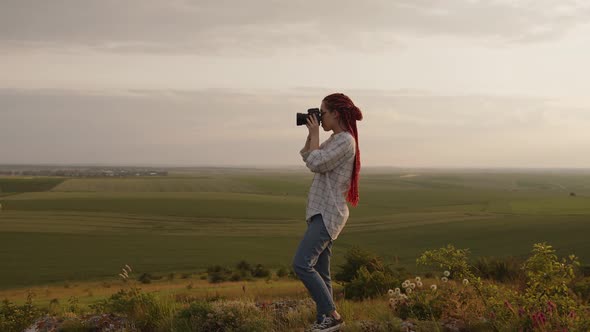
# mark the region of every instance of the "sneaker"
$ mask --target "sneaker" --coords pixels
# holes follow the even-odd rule
[[[323,321],[319,324],[317,323],[312,326],[312,332],[332,332],[340,330],[345,324],[344,323],[343,319],[337,320],[334,318],[330,316],[325,316]]]
[[[305,328],[304,332],[310,332],[314,331],[319,328],[320,324],[322,323],[326,316],[327,315],[322,315],[321,317],[316,320],[313,324],[306,328]]]

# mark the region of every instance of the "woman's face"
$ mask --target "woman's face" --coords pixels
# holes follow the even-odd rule
[[[329,131],[334,129],[338,124],[339,119],[338,118],[338,112],[333,112],[329,110],[328,109],[324,103],[325,102],[322,102],[320,110],[322,117],[321,125],[324,130],[325,131]]]

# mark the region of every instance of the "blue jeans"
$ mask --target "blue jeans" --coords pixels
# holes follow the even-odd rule
[[[296,252],[293,262],[294,271],[303,283],[309,292],[317,307],[317,320],[321,321],[322,316],[330,313],[335,310],[330,274],[330,263],[332,240],[324,224],[321,214],[317,214],[311,217],[311,218],[303,238]]]

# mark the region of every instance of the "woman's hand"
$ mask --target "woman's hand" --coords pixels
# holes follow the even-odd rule
[[[314,150],[319,149],[319,122],[315,115],[312,114],[311,116],[308,116],[306,125],[309,131],[308,139],[307,143],[309,144],[308,148],[309,152]]]
[[[314,137],[320,138],[319,137],[319,122],[316,117],[315,114],[311,114],[311,115],[307,117],[307,121],[306,125],[309,131],[309,137],[313,138]]]

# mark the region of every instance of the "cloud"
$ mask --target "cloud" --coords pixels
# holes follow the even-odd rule
[[[329,52],[340,50],[377,51],[403,45],[404,38],[419,36],[447,36],[470,39],[477,42],[535,42],[557,38],[590,18],[590,4],[578,0],[560,1],[540,0],[536,1],[414,0],[321,1],[317,2],[298,1],[280,2],[264,0],[240,1],[185,1],[181,0],[161,1],[128,0],[124,2],[113,0],[79,2],[74,0],[42,2],[31,0],[9,0],[0,2],[0,40],[5,50],[44,48],[58,49],[81,48],[120,53],[149,53],[236,54],[265,55],[283,50],[307,52],[311,50]]]
[[[298,152],[303,145],[307,132],[306,128],[295,126],[295,113],[317,105],[330,90],[315,88],[299,88],[285,91],[212,89],[204,90],[123,90],[113,91],[27,90],[0,89],[0,149],[3,163],[80,163],[266,166],[302,165]],[[385,166],[536,167],[586,167],[590,160],[585,152],[590,148],[590,134],[586,129],[590,124],[590,112],[582,108],[562,105],[554,100],[530,97],[473,95],[443,96],[421,91],[346,90],[364,113],[364,120],[359,123],[360,143],[364,166]],[[323,132],[322,141],[329,135]]]

